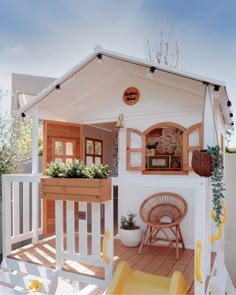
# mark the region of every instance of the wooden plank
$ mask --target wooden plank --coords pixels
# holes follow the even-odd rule
[[[3,175],[2,178],[2,243],[3,257],[4,257],[11,253],[11,248],[12,250],[11,243],[11,229],[12,225],[11,208],[11,195],[12,191],[11,186],[11,182],[7,180],[5,175]]]
[[[60,185],[56,186],[43,186],[42,189],[42,193],[46,194],[49,193],[63,195],[61,194],[67,195],[65,194],[76,195],[87,195],[96,196],[101,194],[102,192],[101,188],[93,187],[72,187]]]
[[[63,202],[59,200],[57,200],[55,205],[56,209],[56,217],[57,221],[56,226],[56,251],[57,255],[56,260],[56,265],[58,269],[61,269],[63,264],[63,259],[62,254],[64,249],[63,244]]]
[[[99,187],[106,187],[107,185],[111,185],[111,180],[110,178],[104,179],[99,179],[73,178],[58,178],[44,177],[46,178],[41,178],[41,182],[43,186],[56,186],[61,185],[61,186],[80,187],[86,187],[90,188],[90,187],[94,188]]]
[[[101,251],[101,241],[100,234],[101,228],[100,221],[101,223],[100,208],[100,204],[92,203],[91,205],[92,209],[91,207],[92,228],[92,254],[97,256],[100,255]]]
[[[20,223],[19,208],[20,208],[19,201],[19,182],[14,182],[12,183],[13,187],[13,192],[12,190],[13,195],[12,200],[13,198],[13,215],[12,213],[13,221],[13,236],[18,236],[19,234],[19,227]]]
[[[69,137],[71,139],[78,139],[80,134],[79,129],[78,132],[66,130],[59,130],[49,129],[48,132],[48,136],[52,137],[53,138],[67,138]]]
[[[184,269],[183,274],[189,286],[193,286],[192,285],[194,281],[194,251],[193,254],[191,258],[186,266],[185,271]]]
[[[38,183],[33,183],[32,186],[32,217],[33,215],[32,222],[32,227],[33,237],[32,239],[35,244],[38,242],[38,238],[39,234],[38,231],[39,225],[38,219],[39,221],[39,210],[38,206],[39,202],[38,203],[39,197]]]
[[[29,213],[30,215],[29,206],[30,202],[29,201],[29,183],[24,182],[23,185],[23,231],[24,233],[29,231]]]
[[[68,200],[91,202],[103,202],[111,199],[111,178],[105,179],[81,179],[59,178],[42,178],[41,182],[42,186],[42,195],[43,199],[56,200],[56,199],[63,200],[61,199]],[[89,199],[85,199],[88,195]]]
[[[48,200],[61,200],[74,201],[78,201],[92,203],[92,202],[99,203],[104,201],[106,201],[98,196],[93,196],[75,195],[59,194],[47,193],[43,193],[42,195],[43,199]]]
[[[67,244],[67,251],[71,253],[75,253],[75,231],[74,212],[74,202],[70,201],[67,201],[66,204],[66,228],[67,240],[66,238]]]
[[[176,257],[175,253],[172,252],[168,257],[167,255],[167,257],[159,267],[155,273],[156,275],[165,276],[169,276],[170,270],[171,269],[172,269],[176,262]]]
[[[87,203],[83,202],[80,202],[79,205],[79,212],[85,212],[85,219],[79,219],[79,253],[82,255],[86,255],[88,254],[87,249]],[[80,213],[79,214],[80,216]]]

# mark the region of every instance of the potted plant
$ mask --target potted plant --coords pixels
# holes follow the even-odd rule
[[[47,175],[51,177],[44,177],[41,179],[42,189],[42,197],[45,199],[55,200],[58,199],[79,201],[98,202],[103,202],[111,199],[111,179],[107,177],[109,176],[110,172],[108,165],[104,165],[100,164],[97,165],[93,164],[89,166],[84,165],[82,161],[76,159],[71,163],[66,164],[62,163],[52,163],[48,164]]]
[[[135,247],[139,245],[141,241],[142,237],[142,229],[137,225],[135,220],[136,214],[130,212],[126,215],[122,215],[120,221],[120,231],[119,233],[122,244],[128,247]]]

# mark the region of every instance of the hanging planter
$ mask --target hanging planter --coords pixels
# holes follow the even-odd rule
[[[203,150],[201,151],[193,151],[192,160],[192,168],[194,172],[200,176],[205,177],[211,177],[212,175],[212,161],[211,152],[210,154],[207,150]]]
[[[212,217],[217,225],[221,224],[221,220],[224,215],[223,213],[224,201],[224,193],[225,189],[223,167],[223,158],[218,145],[211,147],[208,146],[207,150],[201,151],[194,151],[192,159],[192,167],[195,173],[196,173],[200,176],[211,177],[212,191],[212,199],[214,214]]]

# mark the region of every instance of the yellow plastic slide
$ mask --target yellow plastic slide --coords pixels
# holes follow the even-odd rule
[[[107,295],[124,294],[122,295],[133,294],[137,295],[140,294],[172,294],[187,294],[189,288],[186,282],[182,273],[175,271],[171,278],[154,275],[139,271],[133,271],[130,267],[127,262],[120,262],[113,276],[112,281],[106,293]]]

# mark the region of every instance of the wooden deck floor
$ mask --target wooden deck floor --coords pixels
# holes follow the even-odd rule
[[[126,261],[129,263],[133,270],[138,270],[153,274],[170,277],[175,270],[182,272],[190,288],[189,294],[193,294],[194,286],[193,288],[194,274],[194,251],[188,249],[184,250],[180,249],[180,256],[179,260],[176,260],[175,255],[175,249],[160,247],[155,247],[145,246],[139,256],[138,252],[138,248],[128,248],[122,245],[119,239],[114,239],[114,270],[120,261]],[[25,246],[13,251],[10,257],[24,261],[31,262],[50,267],[55,267],[55,236],[42,240],[36,245],[32,245],[32,244]],[[85,273],[89,275],[101,277],[103,276],[103,272],[94,266],[83,265],[73,262],[66,261],[65,265],[65,269],[72,271]]]

